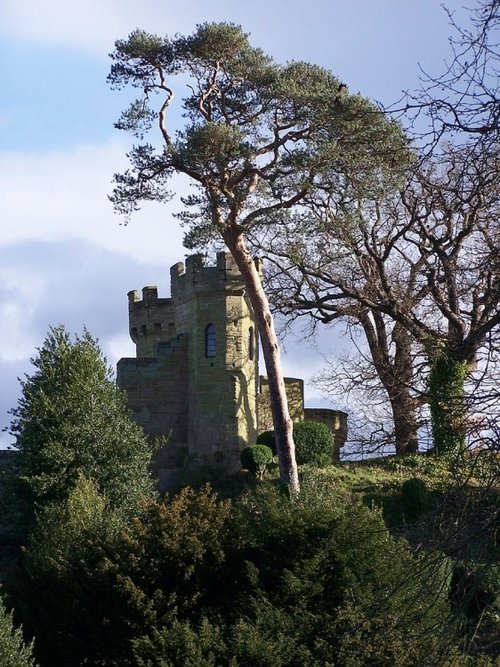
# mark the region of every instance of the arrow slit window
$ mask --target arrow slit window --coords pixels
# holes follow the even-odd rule
[[[212,358],[216,356],[217,348],[217,343],[216,330],[214,325],[215,324],[211,323],[206,326],[205,333],[205,356],[208,358]]]

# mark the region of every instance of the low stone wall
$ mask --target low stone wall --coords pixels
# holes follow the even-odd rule
[[[303,420],[304,416],[304,383],[302,379],[296,378],[284,378],[286,392],[290,416],[293,422],[298,422]],[[258,408],[258,434],[273,429],[273,422],[271,410],[268,378],[264,376],[260,376],[259,381]]]

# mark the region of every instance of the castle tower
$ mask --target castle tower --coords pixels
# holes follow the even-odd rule
[[[127,391],[129,404],[136,420],[152,436],[164,435],[169,441],[157,457],[156,465],[161,485],[168,486],[172,471],[187,461],[193,461],[199,464],[218,465],[229,471],[240,469],[240,451],[257,437],[258,350],[256,321],[239,271],[230,254],[220,252],[215,266],[205,266],[202,255],[194,255],[171,268],[171,298],[159,298],[156,286],[148,286],[143,289],[141,300],[137,291],[128,292],[130,336],[136,345],[137,359],[120,359],[117,369],[117,384]]]
[[[205,266],[201,255],[188,256],[185,267],[180,263],[171,268],[171,282],[172,300],[175,305],[176,327],[178,331],[189,332],[188,369],[188,432],[189,452],[206,462],[221,463],[229,469],[238,469],[240,465],[240,450],[257,438],[258,349],[256,321],[237,266],[229,253],[219,252],[216,266]]]
[[[128,293],[130,335],[136,346],[137,358],[120,359],[117,368],[117,381],[119,386],[127,391],[129,405],[136,420],[150,436],[163,436],[167,441],[155,457],[154,468],[162,490],[176,483],[183,467],[193,465],[216,465],[228,472],[240,469],[240,452],[246,446],[255,442],[258,433],[272,428],[268,381],[258,376],[258,350],[257,323],[239,270],[230,253],[217,253],[216,266],[205,266],[202,255],[191,256],[170,268],[171,298],[159,298],[156,286],[143,287],[141,299],[135,290]],[[294,421],[313,419],[327,424],[336,437],[336,458],[345,441],[347,426],[346,413],[325,409],[304,409],[303,380],[295,378],[284,378],[291,416]],[[262,265],[255,259],[259,272]]]

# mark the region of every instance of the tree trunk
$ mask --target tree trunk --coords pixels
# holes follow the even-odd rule
[[[456,358],[450,350],[438,351],[432,360],[429,384],[430,398],[430,406],[435,453],[440,454],[465,448],[466,426],[465,383],[468,367],[467,361]]]
[[[393,369],[393,385],[388,389],[394,421],[396,453],[401,454],[418,452],[418,445],[416,403],[411,391],[414,379],[414,360],[412,352],[412,336],[400,323],[396,322],[393,328],[393,339],[395,346]]]
[[[392,330],[392,337],[395,349],[392,360],[389,351],[389,335],[382,314],[372,310],[370,318],[369,312],[366,311],[359,316],[359,320],[364,329],[374,365],[381,382],[387,393],[392,412],[396,454],[402,454],[418,452],[418,444],[416,402],[411,393],[411,387],[413,380],[413,372],[412,340],[409,332],[400,324],[396,322]]]
[[[393,417],[396,454],[405,454],[418,452],[417,419],[413,398],[408,395],[403,397],[401,389],[395,398],[390,396],[391,408]]]
[[[290,495],[297,495],[300,491],[295,454],[295,447],[293,439],[293,425],[289,412],[284,380],[281,367],[279,347],[269,303],[262,285],[262,281],[253,259],[246,247],[241,235],[228,232],[222,235],[225,242],[239,268],[253,308],[257,319],[269,385],[269,389],[281,481],[288,488]]]

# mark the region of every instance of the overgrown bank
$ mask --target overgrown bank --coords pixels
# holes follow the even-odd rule
[[[35,636],[35,653],[40,665],[232,665],[330,665],[351,667],[369,665],[498,665],[499,596],[497,539],[499,500],[497,490],[487,486],[489,462],[483,461],[483,472],[463,483],[443,460],[418,455],[403,459],[395,457],[376,462],[301,469],[302,495],[293,503],[281,494],[272,471],[262,483],[243,478],[221,485],[219,495],[209,487],[187,488],[163,499],[143,498],[131,519],[110,505],[94,484],[82,477],[65,502],[50,506],[42,514],[22,556],[3,584],[28,637]]]

